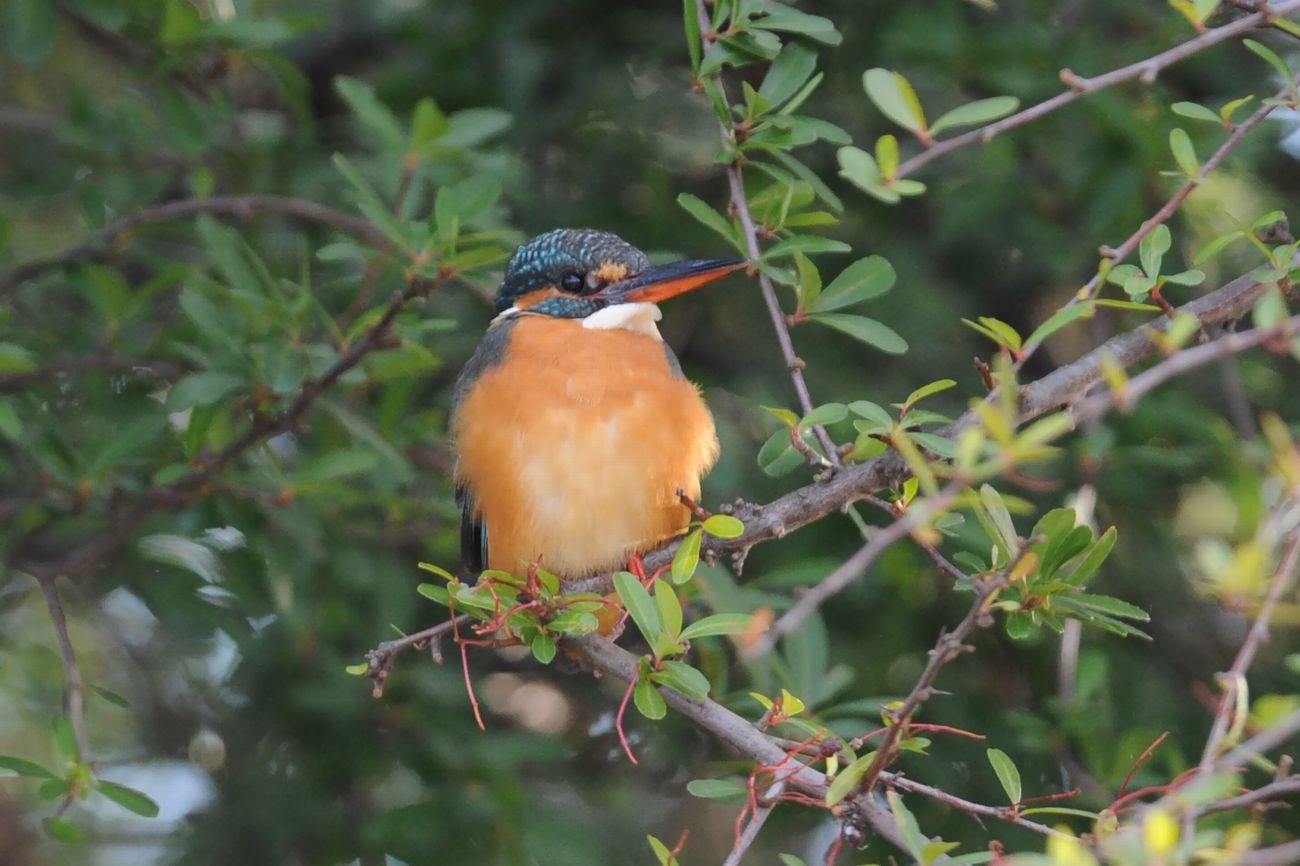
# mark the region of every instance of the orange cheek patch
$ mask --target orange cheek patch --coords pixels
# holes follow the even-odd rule
[[[606,261],[599,266],[593,273],[596,278],[603,283],[611,283],[620,281],[626,278],[629,272],[628,268],[624,265],[608,261]]]
[[[529,309],[539,304],[548,299],[559,296],[559,292],[551,287],[527,293],[515,300],[513,305],[517,308],[523,310]]]

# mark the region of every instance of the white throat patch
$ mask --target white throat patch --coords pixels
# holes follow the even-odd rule
[[[591,329],[624,329],[663,341],[656,324],[662,317],[662,313],[655,303],[626,303],[609,306],[590,315],[583,319],[583,327]]]

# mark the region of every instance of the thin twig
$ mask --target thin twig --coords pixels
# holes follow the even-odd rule
[[[0,393],[17,391],[33,383],[53,379],[65,374],[89,371],[103,371],[122,372],[147,371],[166,381],[173,381],[182,375],[182,368],[169,362],[151,359],[98,354],[53,361],[34,369],[21,372],[0,374]]]
[[[1226,334],[1208,343],[1184,349],[1129,380],[1118,393],[1108,391],[1093,396],[1078,404],[1072,411],[1076,424],[1095,419],[1117,404],[1132,405],[1158,386],[1174,378],[1222,358],[1235,356],[1273,340],[1286,338],[1300,331],[1300,314],[1281,322],[1276,326]]]
[[[773,285],[769,277],[760,271],[757,277],[764,303],[772,323],[786,368],[793,384],[802,415],[810,414],[814,406],[803,372],[803,363],[795,351],[791,335]],[[728,167],[727,174],[731,205],[740,221],[750,261],[757,262],[763,253],[758,242],[758,232],[745,191],[741,163],[735,159]],[[816,425],[814,432],[826,453],[826,458],[837,467],[841,462],[838,450],[822,425]],[[735,141],[735,129],[729,122],[718,119],[724,147]],[[696,0],[696,8],[703,32],[708,32],[711,26],[704,0]],[[724,83],[720,72],[712,76],[724,102],[727,102]]]
[[[56,576],[50,575],[37,578],[45,598],[49,614],[60,647],[66,682],[66,694],[67,716],[74,734],[78,753],[77,757],[82,762],[90,762],[91,756],[84,718],[84,704],[85,688],[68,629],[68,625],[56,585]]]
[[[911,718],[920,706],[932,696],[934,682],[945,665],[971,649],[966,643],[967,638],[978,628],[992,624],[989,608],[1000,592],[1012,583],[1017,568],[1030,549],[1025,543],[1000,572],[986,579],[972,583],[976,599],[962,621],[950,632],[942,632],[928,655],[927,664],[898,711],[890,711],[890,725],[885,737],[877,747],[876,757],[863,775],[858,787],[858,791],[869,792],[882,772],[895,760],[898,742],[903,738]]]
[[[971,815],[979,815],[991,817],[1014,824],[1045,836],[1068,835],[1051,827],[1022,817],[1014,806],[991,806],[970,801],[951,794],[946,791],[909,779],[901,774],[889,773],[881,773],[881,781],[885,784],[912,793],[924,796]]]
[[[775,808],[776,802],[773,800],[766,803],[760,803],[755,809],[748,823],[721,866],[739,866],[745,854],[754,842],[766,821]]]
[[[941,553],[936,546],[926,542],[914,535],[913,540],[931,559],[934,564],[944,573],[954,581],[958,582],[969,579],[968,575]],[[864,501],[894,518],[900,517],[899,512],[890,503],[874,495],[870,495],[863,498]]]
[[[1268,26],[1272,17],[1287,14],[1300,8],[1300,0],[1288,0],[1272,6],[1268,12],[1257,12],[1226,25],[1211,29],[1168,50],[1104,74],[1089,78],[1080,77],[1069,70],[1062,70],[1060,75],[1069,88],[1056,96],[990,124],[939,142],[900,164],[895,175],[900,178],[909,176],[933,160],[970,144],[988,142],[1003,132],[1029,123],[1090,94],[1128,80],[1140,79],[1145,83],[1151,83],[1159,71],[1216,44],[1262,26]]]
[[[1200,764],[1202,771],[1209,770],[1220,750],[1232,717],[1237,713],[1244,712],[1237,684],[1246,674],[1259,648],[1268,636],[1269,623],[1280,597],[1292,581],[1300,553],[1300,531],[1293,531],[1281,560],[1270,581],[1265,599],[1228,672],[1219,678],[1226,685],[1218,710],[1205,744]],[[1300,323],[1300,315],[1294,320]]]
[[[1252,807],[1279,798],[1300,793],[1300,776],[1293,776],[1277,780],[1250,791],[1203,807],[1200,814],[1217,813],[1234,809]]]
[[[178,200],[142,209],[111,223],[85,239],[48,256],[22,265],[0,279],[0,297],[24,282],[51,270],[82,259],[98,257],[111,254],[129,232],[144,226],[175,221],[203,214],[211,214],[247,219],[262,213],[279,213],[305,221],[322,224],[356,236],[368,243],[378,243],[384,239],[382,233],[363,218],[303,199],[274,195],[248,195],[244,196],[215,196],[207,198]]]
[[[852,584],[891,546],[945,510],[966,487],[965,479],[955,479],[935,495],[916,503],[898,520],[874,534],[862,547],[828,575],[801,595],[793,606],[776,620],[765,635],[744,651],[745,657],[752,660],[762,657],[772,650],[780,639],[796,630],[827,600]]]

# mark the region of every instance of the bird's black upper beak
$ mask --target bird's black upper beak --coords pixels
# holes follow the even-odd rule
[[[655,303],[690,291],[745,267],[744,260],[727,259],[685,261],[651,267],[639,273],[605,286],[590,297],[601,300],[611,305],[625,303]]]

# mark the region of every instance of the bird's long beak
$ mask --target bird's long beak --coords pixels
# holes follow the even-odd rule
[[[730,259],[684,261],[652,267],[622,280],[609,284],[591,297],[606,301],[610,304],[631,303],[655,303],[690,291],[745,267],[745,261]]]

